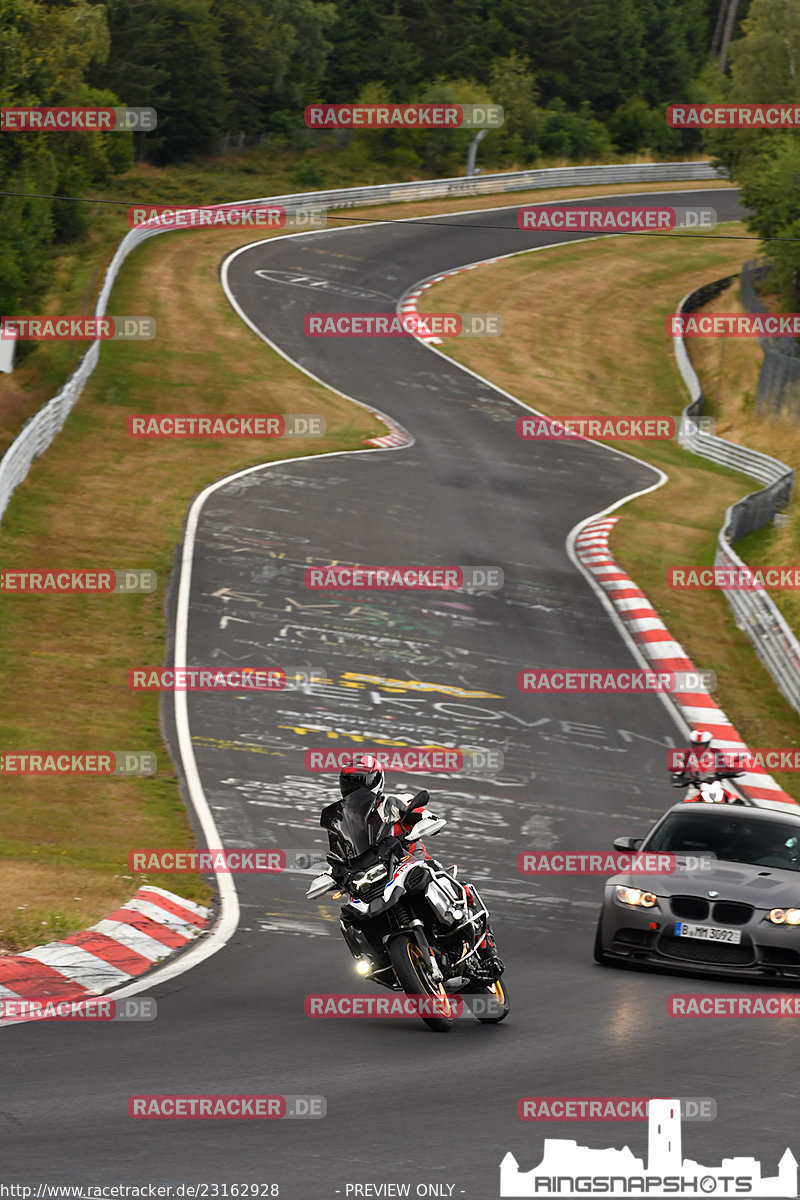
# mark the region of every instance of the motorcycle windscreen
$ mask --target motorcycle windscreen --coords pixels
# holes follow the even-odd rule
[[[370,849],[386,832],[386,826],[377,810],[378,797],[370,789],[360,788],[324,811],[324,825],[329,830],[332,845],[343,858],[350,860]]]

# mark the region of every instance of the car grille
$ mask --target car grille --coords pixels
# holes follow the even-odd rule
[[[707,942],[694,939],[663,935],[658,944],[659,952],[672,958],[699,963],[736,966],[753,965],[755,958],[752,944],[731,945],[726,943]]]
[[[713,904],[713,919],[724,926],[735,925],[744,925],[752,918],[754,910],[751,905],[734,902],[723,901]]]
[[[671,908],[674,915],[685,920],[705,920],[709,917],[710,906],[707,901],[696,897],[684,896],[674,896],[671,900]]]
[[[670,903],[673,914],[683,920],[694,921],[704,921],[712,917],[714,921],[726,926],[747,924],[753,915],[754,909],[752,905],[729,901],[718,901],[713,904],[701,897],[681,896],[673,896]]]

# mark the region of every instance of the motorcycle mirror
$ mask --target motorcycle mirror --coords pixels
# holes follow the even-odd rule
[[[317,898],[334,889],[336,885],[330,873],[326,872],[316,877],[312,882],[306,893],[307,898]]]
[[[442,829],[446,823],[445,818],[441,818],[425,817],[415,825],[409,836],[411,840],[415,840],[438,833]]]

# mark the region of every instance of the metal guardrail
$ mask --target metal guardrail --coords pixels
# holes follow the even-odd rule
[[[701,181],[725,178],[708,161],[651,164],[625,164],[541,169],[484,176],[422,181],[291,194],[232,202],[236,205],[261,206],[281,204],[288,211],[305,207],[343,208],[402,201],[470,196],[564,186],[609,185],[615,183]],[[29,420],[0,460],[0,521],[16,487],[26,478],[33,459],[43,453],[60,431],[98,361],[100,342],[95,341],[60,391]],[[171,230],[165,228],[140,226],[131,230],[121,241],[107,269],[95,309],[95,316],[105,316],[111,291],[120,268],[130,252],[148,238]]]
[[[687,419],[701,416],[704,399],[699,379],[689,359],[683,337],[675,336],[673,345],[678,367],[691,398],[684,412],[680,442],[688,449],[715,462],[753,477],[765,485],[762,490],[748,494],[728,508],[717,541],[714,565],[745,570],[746,565],[733,549],[733,543],[745,534],[766,526],[790,500],[795,472],[776,458],[735,444],[696,428],[696,422],[687,427]],[[800,644],[768,593],[762,589],[746,590],[723,589],[738,625],[752,641],[760,658],[791,705],[800,713]],[[736,276],[731,276],[703,286],[684,297],[678,308],[679,313],[694,311],[723,291]]]

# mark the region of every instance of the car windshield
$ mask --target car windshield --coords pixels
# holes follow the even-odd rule
[[[721,860],[800,871],[800,829],[783,822],[748,818],[745,814],[720,813],[716,809],[714,814],[682,813],[670,813],[661,825],[643,842],[642,850],[679,854],[712,854]]]

